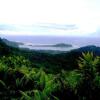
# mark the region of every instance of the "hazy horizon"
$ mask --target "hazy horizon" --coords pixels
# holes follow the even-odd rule
[[[18,35],[20,36],[16,35],[18,36],[8,35],[3,35],[0,37],[7,39],[11,41],[15,41],[28,43],[39,44],[52,44],[63,43],[70,44],[78,46],[84,46],[91,45],[100,46],[100,37],[73,37],[71,36],[69,37],[65,36],[67,37],[61,36],[27,36],[23,35],[25,36],[22,36]]]

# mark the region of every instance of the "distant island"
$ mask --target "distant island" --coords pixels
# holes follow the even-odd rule
[[[72,45],[71,44],[59,43],[60,44],[51,45],[54,47],[72,47]]]
[[[35,45],[31,44],[27,44],[28,45],[26,46],[38,47],[74,47],[70,44],[60,43],[56,44],[52,45],[54,44],[39,44]],[[23,44],[23,45],[27,45],[25,44]]]

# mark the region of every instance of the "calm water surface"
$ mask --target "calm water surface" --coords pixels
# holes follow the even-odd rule
[[[24,46],[20,45],[20,47],[26,47],[31,49],[42,50],[61,50],[66,51],[76,48],[84,46],[91,45],[100,46],[100,37],[93,37],[95,38],[91,37],[93,38],[85,37],[61,37],[47,36],[3,36],[3,38],[5,38],[11,41],[18,41],[28,43],[32,43],[33,45],[36,44],[53,44],[51,45],[55,44],[60,43],[72,44],[74,46],[69,48],[64,47],[66,48],[54,47],[35,47],[23,45]]]

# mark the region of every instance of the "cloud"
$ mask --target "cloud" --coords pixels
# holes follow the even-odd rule
[[[92,31],[88,31],[88,27],[86,31],[85,28],[82,29],[78,26],[74,24],[64,24],[48,23],[38,23],[30,25],[26,25],[10,24],[4,24],[0,25],[0,32],[1,34],[10,35],[39,35],[43,36],[41,35],[52,36],[83,36],[81,37],[85,36],[89,36],[87,37],[92,36],[96,35],[95,34],[94,32],[95,31],[90,32]],[[93,35],[90,34],[93,33],[94,33]],[[98,35],[99,37],[99,32]]]
[[[63,30],[75,30],[79,28],[74,24],[72,24],[66,25],[68,24],[64,25],[66,24],[56,24],[48,23],[50,24],[46,23],[48,24],[42,24],[38,25],[38,27],[50,29]]]
[[[48,30],[65,30],[63,31],[70,30],[75,30],[79,28],[75,25],[74,24],[70,25],[56,24],[49,23],[51,24],[47,23],[46,24],[42,23],[44,24],[40,24],[26,25],[4,25],[6,24],[0,25],[0,30],[13,31],[30,31],[41,30],[45,30],[43,31]]]
[[[97,30],[89,35],[92,37],[98,37],[99,39],[100,35],[100,28],[97,28]]]
[[[0,30],[2,30],[3,32],[3,30],[16,31],[16,27],[13,25],[2,24],[1,26],[0,24]]]

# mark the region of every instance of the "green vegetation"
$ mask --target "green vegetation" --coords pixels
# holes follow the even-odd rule
[[[80,57],[78,61],[79,69],[69,70],[70,71],[64,70],[63,69],[59,72],[54,74],[49,72],[49,73],[45,71],[43,67],[39,68],[33,66],[30,61],[21,56],[14,56],[16,55],[10,56],[3,56],[0,60],[0,99],[5,100],[9,100],[7,99],[14,100],[57,100],[67,100],[65,99],[71,100],[75,99],[80,100],[99,100],[100,98],[100,74],[99,70],[100,62],[100,57],[94,57],[93,54],[88,52],[89,53],[84,54],[83,52],[83,57]]]

